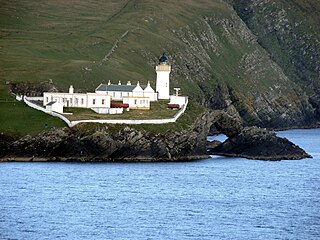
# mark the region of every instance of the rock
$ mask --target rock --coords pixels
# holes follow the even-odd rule
[[[209,150],[210,154],[214,154],[237,157],[242,157],[250,159],[269,160],[275,160],[296,159],[309,158],[311,156],[298,146],[294,144],[285,138],[281,138],[276,136],[275,132],[260,128],[256,127],[246,127],[236,135],[228,139],[223,143]]]
[[[232,137],[239,133],[242,129],[243,128],[241,122],[241,120],[231,116],[226,113],[222,112],[216,120],[213,125],[215,126],[218,131],[219,132],[224,134],[229,137]]]
[[[223,142],[217,141],[219,140],[215,140],[211,142],[209,142],[207,143],[207,147],[208,149],[212,149],[216,147],[222,143]]]
[[[298,159],[310,156],[297,146],[286,139],[279,138],[272,132],[256,127],[249,127],[243,128],[239,119],[230,115],[223,111],[208,111],[200,115],[192,125],[182,131],[168,131],[164,133],[156,133],[135,129],[134,126],[118,125],[90,124],[80,124],[72,128],[66,128],[55,129],[43,132],[35,136],[26,136],[18,140],[14,139],[0,142],[0,161],[15,161],[19,160],[28,161],[102,161],[106,162],[121,161],[183,161],[208,157],[207,146],[207,136],[212,125],[213,125],[222,133],[226,134],[230,138],[223,143],[217,142],[213,142],[209,148],[209,153],[233,156],[238,156],[257,159],[277,160],[282,159]],[[8,139],[6,136],[2,139]]]
[[[15,94],[19,94],[30,96],[42,96],[43,94],[43,92],[56,92],[58,91],[56,87],[50,82],[44,82],[38,83],[28,82],[22,81],[24,82],[15,82],[10,84],[10,91]]]

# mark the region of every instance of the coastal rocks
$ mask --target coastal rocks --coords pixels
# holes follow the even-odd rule
[[[0,161],[59,161],[110,162],[163,161],[183,161],[208,158],[208,154],[216,154],[230,156],[237,156],[255,159],[273,160],[288,159],[298,159],[309,157],[303,150],[286,139],[277,137],[275,133],[256,127],[242,127],[240,119],[223,111],[208,111],[203,113],[188,127],[183,130],[177,131],[169,128],[165,132],[149,131],[134,126],[122,125],[88,124],[80,124],[72,128],[64,128],[54,129],[40,133],[36,136],[26,136],[20,139],[10,139],[6,141],[7,137],[3,136],[0,146]],[[217,131],[230,137],[223,143],[216,142],[207,150],[207,136],[213,124]]]
[[[206,135],[208,131],[207,115],[201,115],[197,121],[184,131],[178,132],[169,131],[160,134],[142,130],[138,130],[131,126],[119,125],[87,124],[82,124],[73,128],[68,128],[56,129],[40,133],[36,136],[27,136],[15,141],[9,143],[0,150],[7,149],[1,157],[3,161],[72,161],[99,162],[128,161],[132,162],[137,161],[182,161],[194,159],[207,158],[206,151]]]
[[[281,138],[276,136],[275,132],[266,130],[266,129],[255,127],[245,127],[236,135],[227,139],[226,141],[215,147],[209,149],[209,154],[216,154],[220,155],[238,157],[242,157],[250,159],[268,160],[272,160],[299,159],[312,157],[298,146],[294,144],[285,138]]]
[[[240,120],[225,113],[221,113],[216,119],[213,125],[216,127],[217,131],[224,134],[228,137],[232,137],[238,134],[243,128],[242,124],[241,124]]]

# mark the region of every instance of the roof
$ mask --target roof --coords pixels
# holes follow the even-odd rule
[[[125,96],[122,98],[128,98],[137,99],[135,98],[142,99],[140,98],[144,99],[148,99],[151,97],[143,96]]]
[[[51,106],[56,103],[56,101],[52,101],[48,103],[47,102],[46,106]]]
[[[122,85],[110,84],[112,85],[104,84],[99,84],[101,85],[96,88],[96,91],[113,91],[128,92],[132,92],[133,90],[137,85]],[[148,86],[145,85],[140,85],[141,88],[144,89]]]
[[[166,56],[164,52],[161,57],[159,59],[159,63],[162,64],[168,64],[169,60],[167,56]]]

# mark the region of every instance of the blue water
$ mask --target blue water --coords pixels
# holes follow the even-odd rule
[[[287,161],[269,162],[248,160],[237,158],[214,157],[206,160],[180,163],[91,164],[69,163],[0,163],[0,239],[320,239],[320,129],[313,130],[293,130],[279,133],[305,148],[315,158],[298,161]]]

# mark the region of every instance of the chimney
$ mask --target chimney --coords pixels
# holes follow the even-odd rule
[[[69,90],[69,94],[73,94],[74,93],[74,89],[72,85],[70,85]]]

